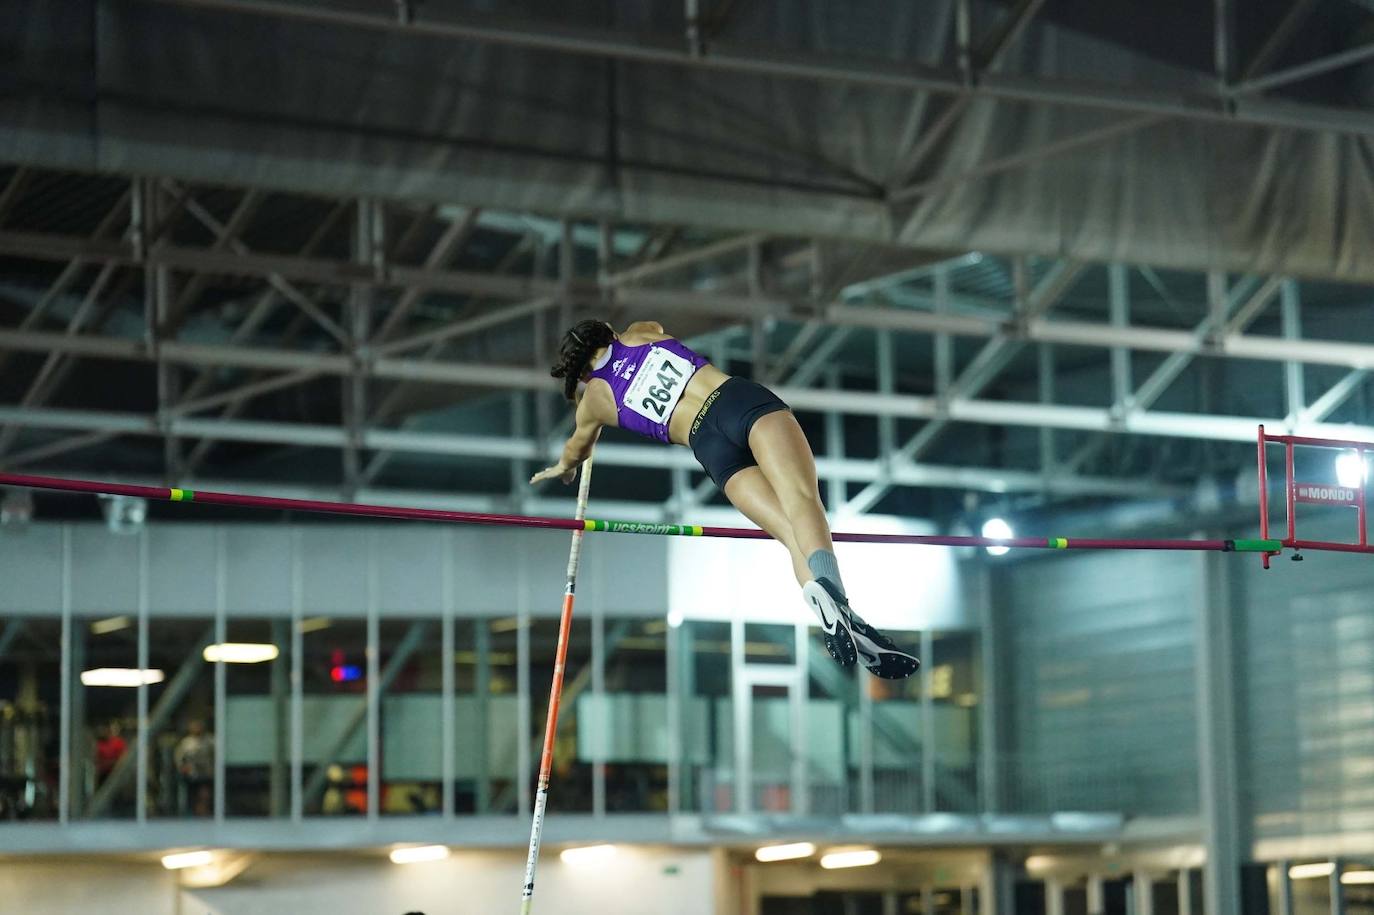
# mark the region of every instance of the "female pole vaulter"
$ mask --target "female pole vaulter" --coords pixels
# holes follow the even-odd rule
[[[588,319],[566,332],[552,375],[563,380],[565,397],[576,405],[576,428],[564,446],[560,462],[532,476],[532,484],[556,477],[571,484],[581,463],[589,457],[603,426],[620,427],[663,443],[689,446],[704,470],[740,512],[788,549],[804,599],[820,621],[827,651],[846,668],[860,659],[868,670],[880,678],[903,679],[916,672],[920,663],[856,614],[848,603],[819,489],[813,452],[799,424],[785,403],[764,386],[747,379],[729,376],[664,331],[658,322],[636,322],[619,334],[607,323]],[[579,398],[578,384],[586,383]]]

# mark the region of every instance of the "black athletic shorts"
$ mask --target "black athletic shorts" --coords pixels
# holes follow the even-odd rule
[[[723,490],[731,476],[743,469],[758,465],[748,444],[750,430],[757,420],[770,413],[788,409],[787,405],[763,385],[740,377],[731,377],[707,397],[693,422],[689,436],[689,444],[698,461],[717,486]]]

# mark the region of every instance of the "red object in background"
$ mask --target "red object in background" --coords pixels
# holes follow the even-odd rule
[[[362,673],[361,667],[357,665],[341,664],[335,664],[330,671],[330,677],[333,682],[338,683],[352,682],[362,679]]]
[[[102,782],[109,774],[127,751],[127,743],[119,734],[111,734],[97,739],[95,747],[95,765],[98,779]]]
[[[1267,444],[1278,443],[1284,445],[1286,537],[1281,542],[1284,547],[1297,551],[1307,549],[1354,553],[1374,553],[1374,547],[1368,543],[1367,515],[1367,490],[1363,475],[1358,485],[1350,487],[1305,483],[1296,481],[1294,469],[1294,447],[1299,446],[1350,451],[1357,456],[1360,466],[1364,467],[1366,451],[1374,451],[1374,442],[1269,434],[1261,424],[1258,436],[1258,460],[1261,539],[1269,539],[1269,508],[1267,462]],[[1298,539],[1296,527],[1296,507],[1298,503],[1353,506],[1357,511],[1357,537],[1354,543]],[[1263,567],[1267,569],[1274,552],[1262,552]]]

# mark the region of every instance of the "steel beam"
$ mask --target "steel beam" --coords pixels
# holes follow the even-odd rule
[[[427,270],[440,270],[451,258],[460,253],[474,230],[481,211],[475,207],[466,211],[461,218],[452,220],[425,258],[422,267]],[[396,304],[392,307],[376,332],[373,343],[379,344],[389,339],[397,328],[429,291],[427,287],[415,286],[405,290]]]
[[[1260,93],[1314,77],[1323,73],[1361,63],[1374,57],[1374,43],[1368,43],[1357,47],[1263,76],[1257,76],[1234,87],[1233,91],[1238,94],[1249,94]]]
[[[957,70],[927,66],[911,61],[893,62],[810,56],[757,47],[735,48],[713,43],[710,54],[694,57],[678,43],[668,45],[641,40],[610,29],[547,29],[518,25],[493,25],[470,20],[422,20],[404,24],[388,17],[260,0],[156,0],[171,5],[302,22],[442,38],[720,72],[961,96],[971,94],[1009,101],[1031,102],[1275,127],[1333,131],[1344,134],[1374,134],[1374,118],[1360,110],[1295,103],[1256,102],[1231,106],[1216,91],[1143,88],[1040,76],[989,74],[974,84]]]
[[[1301,363],[1294,361],[1284,362],[1285,388],[1285,409],[1291,423],[1296,423],[1306,408],[1305,398],[1304,369]],[[1301,304],[1297,284],[1290,279],[1282,284],[1281,307],[1281,315],[1283,338],[1291,342],[1301,338]]]
[[[28,183],[31,173],[27,168],[21,166],[15,168],[9,180],[0,191],[0,225],[2,223]]]
[[[171,267],[199,273],[223,272],[213,265],[240,261],[245,267],[259,257],[232,234],[229,226],[222,223],[188,196],[187,210],[215,236],[216,240],[210,249],[177,249],[166,246],[147,259],[149,267]],[[340,344],[346,346],[349,342],[348,332],[326,314],[279,269],[265,267],[261,272],[273,288],[303,311]],[[366,265],[360,265],[352,270],[354,283],[358,280],[357,273],[366,271]],[[170,186],[184,193],[190,192],[169,182]],[[233,269],[226,271],[232,275],[244,275]]]
[[[1303,424],[1323,421],[1346,401],[1361,385],[1369,375],[1368,370],[1356,369],[1348,373],[1325,392],[1301,413],[1299,424]]]
[[[88,265],[87,261],[78,257],[68,261],[48,288],[28,312],[19,325],[19,330],[29,330],[40,322],[49,308],[71,285]],[[119,198],[116,203],[105,215],[97,226],[92,237],[100,239],[105,238],[114,227],[123,219],[128,210],[131,194],[126,190]],[[9,353],[0,351],[0,371],[3,371],[9,357]]]
[[[1011,325],[1018,326],[1047,312],[1072,286],[1085,267],[1081,263],[1066,261],[1057,262],[1030,293],[1025,292],[1025,273],[1023,261],[1017,260],[1014,266],[1017,290],[1017,300]],[[942,396],[940,404],[957,399],[975,397],[1010,363],[1024,344],[1009,333],[1001,333],[988,342]],[[951,420],[950,415],[936,415],[897,451],[892,460],[899,462],[919,459],[937,440]],[[891,488],[882,477],[864,488],[842,507],[845,514],[867,513]]]
[[[1055,343],[1082,347],[1123,348],[1132,350],[1280,362],[1296,362],[1364,369],[1374,368],[1374,344],[1274,337],[1233,333],[1216,340],[1199,339],[1194,331],[1031,317],[1022,322],[894,308],[836,305],[822,309],[823,320],[840,328],[863,328],[983,338],[1004,336],[1013,341]],[[314,366],[326,375],[348,372],[347,355],[228,345],[167,341],[162,345],[163,357],[176,363],[229,366],[285,371]],[[0,348],[152,362],[152,352],[144,342],[131,338],[0,329]],[[376,359],[371,372],[378,377],[451,381],[480,385],[482,373],[495,370],[499,377],[488,385],[505,386],[512,384],[547,388],[547,378],[539,369],[461,365],[397,359]],[[675,293],[677,301],[702,313],[741,315],[732,301],[697,293]],[[759,310],[772,309],[777,303],[754,301]]]
[[[1036,491],[1047,484],[1038,471],[900,463],[884,468],[872,460],[821,458],[816,461],[820,476],[858,483],[871,483],[882,475],[894,485],[975,489],[996,492],[1017,490]],[[363,448],[425,454],[538,461],[550,457],[534,441],[504,437],[369,429],[362,433]],[[208,419],[175,419],[172,424],[174,434],[218,440],[336,448],[345,446],[348,432],[338,426]],[[154,418],[133,415],[45,409],[25,411],[32,426],[44,428],[86,429],[150,436],[162,434]],[[686,449],[667,449],[649,445],[602,444],[597,449],[597,462],[607,465],[666,470],[697,468],[694,459]],[[1169,491],[1153,481],[1056,476],[1047,483],[1051,491],[1070,494],[1157,495]],[[18,411],[0,406],[0,421]],[[1204,433],[1206,424],[1199,424],[1191,431]]]
[[[761,233],[748,233],[707,244],[694,249],[665,257],[609,274],[607,279],[611,286],[626,286],[640,283],[669,273],[728,255],[734,255],[768,241],[768,236]]]
[[[889,202],[900,203],[919,197],[927,197],[976,179],[1021,167],[1086,146],[1090,146],[1161,123],[1168,118],[1163,115],[1146,113],[1119,119],[1108,124],[1045,143],[1035,147],[978,164],[965,170],[907,187],[890,195]]]
[[[1249,80],[1263,73],[1285,50],[1294,34],[1307,18],[1319,0],[1293,0],[1281,21],[1247,65],[1242,75],[1242,82]]]

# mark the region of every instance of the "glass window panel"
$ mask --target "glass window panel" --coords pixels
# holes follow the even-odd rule
[[[806,732],[810,802],[810,812],[815,815],[839,815],[858,810],[858,787],[861,776],[859,746],[856,730],[859,724],[859,678],[870,676],[858,666],[843,668],[831,659],[821,640],[821,630],[817,625],[809,628],[807,641],[809,681],[806,699]]]
[[[138,662],[136,613],[131,609],[100,616],[79,616],[72,620],[72,668],[76,678],[73,689],[72,784],[72,816],[86,818],[131,818],[135,816],[136,793],[136,764],[133,753],[137,731],[137,694]]]
[[[764,664],[795,665],[796,659],[795,626],[783,624],[745,623],[745,661],[749,664]]]
[[[1329,915],[1331,909],[1330,875],[1297,878],[1291,881],[1293,896],[1293,915]]]
[[[593,808],[593,764],[578,747],[580,699],[592,695],[592,668],[591,621],[586,618],[574,618],[568,640],[563,690],[553,760],[553,788],[549,793],[548,810],[590,812]],[[545,618],[530,620],[530,663],[529,678],[531,693],[530,743],[531,775],[537,778],[537,765],[542,751],[559,633],[559,620]]]
[[[213,638],[215,624],[211,618],[170,618],[154,617],[149,620],[149,668],[162,672],[164,679],[148,687],[149,745],[147,772],[147,794],[150,817],[209,817],[213,815],[214,779],[214,665],[206,662],[202,650]]]
[[[290,810],[290,718],[291,622],[287,619],[230,619],[226,622],[226,640],[233,644],[267,646],[266,655],[274,648],[277,656],[262,661],[225,664],[225,724],[215,736],[224,741],[225,767],[225,807],[228,817],[288,817]]]
[[[455,621],[455,654],[453,659],[455,675],[455,809],[464,813],[516,813],[518,804],[519,730],[518,662],[519,624],[514,616],[495,619],[459,619]]]
[[[886,680],[871,676],[866,671],[861,674],[860,688],[866,690],[871,703],[873,759],[874,809],[878,812],[918,812],[924,810],[924,768],[922,755],[925,747],[921,701],[923,677],[919,674],[903,680]],[[893,631],[887,634],[900,646],[916,646],[920,644],[919,632]]]
[[[46,820],[58,817],[61,672],[61,624],[59,619],[11,615],[0,618],[0,820]]]
[[[931,721],[930,749],[935,755],[935,799],[938,810],[971,813],[979,810],[977,766],[978,707],[980,691],[980,675],[977,634],[972,632],[933,633],[931,657],[924,662],[930,665]]]
[[[683,811],[713,812],[733,810],[733,715],[730,623],[687,621],[679,628],[676,640],[681,681],[680,752],[681,791],[680,806]]]
[[[1343,861],[1342,872],[1342,884],[1346,915],[1374,915],[1374,860]]]
[[[397,815],[414,815],[440,812],[442,805],[442,654],[441,622],[438,618],[385,619],[379,622],[380,670],[390,677],[381,703],[381,813]]]
[[[585,740],[579,737],[579,750],[594,758],[598,749],[606,767],[606,809],[610,812],[668,811],[668,710],[666,656],[668,624],[662,617],[642,619],[609,619],[604,621],[605,665],[603,708],[595,715],[594,697],[584,695],[581,701],[586,708],[578,714]]]
[[[1177,915],[1180,911],[1180,905],[1177,878],[1157,879],[1153,881],[1152,891],[1154,906],[1154,915]]]
[[[366,815],[367,809],[368,760],[367,755],[367,628],[365,619],[331,619],[315,616],[306,619],[320,621],[306,627],[302,634],[303,810],[308,815]]]
[[[755,811],[777,814],[791,813],[793,759],[792,725],[793,721],[791,692],[787,687],[755,684],[750,688],[750,767],[753,784],[752,806]]]

